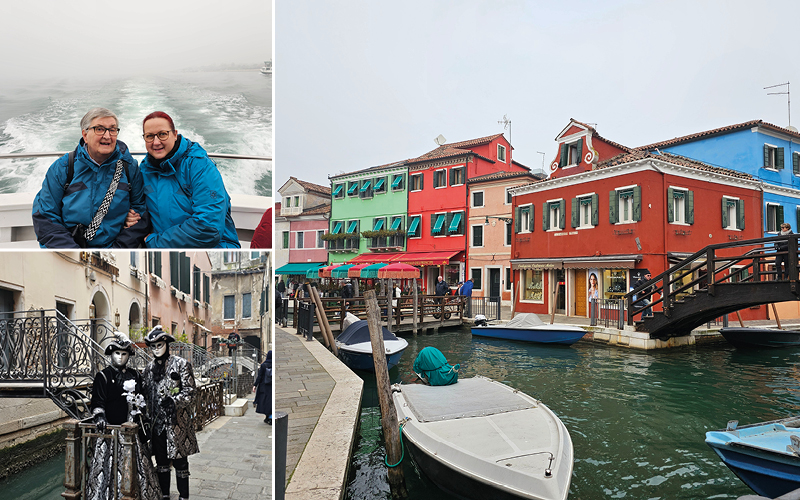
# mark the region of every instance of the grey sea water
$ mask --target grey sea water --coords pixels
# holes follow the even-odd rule
[[[0,153],[65,151],[74,149],[80,137],[79,119],[92,107],[101,106],[109,108],[119,116],[121,129],[118,139],[126,143],[132,151],[145,151],[145,146],[141,134],[141,123],[144,116],[157,109],[172,115],[177,131],[191,140],[199,143],[209,152],[272,157],[272,78],[254,70],[182,72],[165,75],[108,80],[82,81],[53,78],[48,82],[4,83],[0,86]],[[217,163],[229,194],[272,196],[272,163],[264,161],[218,159]],[[48,167],[56,158],[0,160],[0,193],[38,192]]]

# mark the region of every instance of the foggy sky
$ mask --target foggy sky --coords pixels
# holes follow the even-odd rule
[[[275,140],[276,190],[292,175],[328,186],[327,176],[417,156],[435,148],[434,138],[442,133],[450,143],[505,132],[499,121],[505,114],[511,121],[510,137],[516,160],[536,170],[553,161],[557,154],[555,138],[571,118],[595,125],[602,137],[632,147],[758,118],[780,126],[788,125],[787,96],[770,96],[762,87],[791,81],[800,93],[800,66],[796,62],[800,5],[794,1],[590,1],[552,2],[524,1],[410,0],[399,2],[308,0],[277,1],[276,7]],[[800,113],[795,112],[793,124],[800,127]]]
[[[4,1],[0,10],[0,80],[24,81],[45,78],[89,78],[97,76],[125,76],[130,74],[161,73],[184,68],[220,64],[260,64],[272,58],[272,6],[269,0],[171,0],[103,1],[73,0],[67,1],[39,0],[33,1]]]

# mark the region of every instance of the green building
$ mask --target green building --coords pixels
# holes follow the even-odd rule
[[[330,177],[332,198],[329,234],[325,236],[328,244],[329,263],[334,264],[347,262],[362,253],[401,252],[406,250],[408,170],[404,162],[399,162]]]

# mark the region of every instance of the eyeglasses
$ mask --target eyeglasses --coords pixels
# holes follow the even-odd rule
[[[152,143],[156,137],[161,141],[165,140],[170,136],[170,131],[162,131],[155,134],[143,134],[144,141],[147,143]]]
[[[92,127],[88,127],[87,130],[91,129],[94,130],[95,134],[99,136],[103,136],[107,130],[111,136],[117,136],[119,132],[120,128],[107,128],[103,126],[94,126]]]

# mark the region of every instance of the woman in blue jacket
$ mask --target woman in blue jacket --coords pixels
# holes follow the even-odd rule
[[[241,248],[231,214],[231,201],[225,189],[221,175],[202,147],[178,134],[169,115],[159,110],[148,115],[143,121],[143,136],[148,154],[142,162],[141,167],[144,179],[146,203],[154,231],[144,239],[148,248]]]

